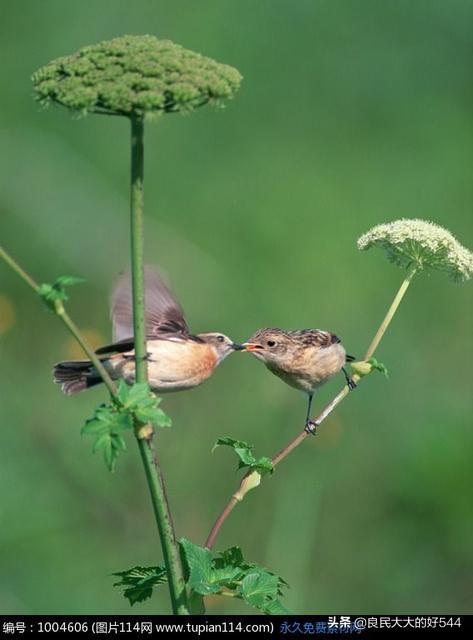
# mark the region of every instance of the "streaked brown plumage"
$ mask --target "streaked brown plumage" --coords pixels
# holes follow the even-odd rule
[[[210,377],[219,363],[235,350],[243,349],[224,334],[212,332],[194,335],[190,333],[182,308],[157,271],[151,267],[145,267],[145,311],[149,384],[152,390],[161,393],[189,389],[198,385]],[[112,295],[111,309],[114,343],[96,350],[112,379],[122,378],[128,383],[133,383],[135,379],[133,328],[133,318],[130,275],[126,274],[119,279]],[[89,360],[60,362],[54,366],[54,381],[60,385],[65,394],[74,394],[100,383],[101,379]]]
[[[354,360],[353,356],[348,356],[340,340],[334,333],[315,329],[307,329],[291,331],[286,331],[276,328],[264,328],[255,332],[242,347],[264,363],[269,370],[289,385],[308,394],[309,400],[306,421],[306,427],[310,432],[315,432],[315,424],[310,419],[310,413],[312,401],[315,390],[334,376],[340,371],[344,372],[349,387],[353,388],[354,384],[346,373],[344,366],[345,362]]]

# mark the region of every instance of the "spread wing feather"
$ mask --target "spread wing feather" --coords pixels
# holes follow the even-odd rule
[[[145,317],[147,338],[151,339],[171,337],[186,337],[190,333],[184,315],[183,309],[168,287],[157,269],[150,266],[145,266]],[[133,328],[133,319],[131,281],[131,275],[129,271],[120,277],[113,291],[111,301],[111,312],[113,328],[114,347],[118,343],[132,339],[134,333]]]

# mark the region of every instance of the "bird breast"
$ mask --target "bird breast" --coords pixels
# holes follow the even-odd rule
[[[148,362],[148,375],[151,388],[156,391],[160,392],[184,390],[199,385],[209,377],[218,363],[218,358],[212,346],[187,340],[151,340],[147,342]],[[133,360],[129,360],[123,367],[121,374],[129,382],[133,382],[135,366]]]
[[[344,348],[338,342],[326,348],[314,347],[304,347],[296,351],[298,352],[286,356],[283,362],[279,363],[268,367],[288,384],[300,390],[310,393],[323,384],[339,372],[345,363],[346,359],[346,353]]]

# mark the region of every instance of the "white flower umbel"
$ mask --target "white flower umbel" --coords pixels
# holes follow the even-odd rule
[[[395,264],[405,267],[414,267],[417,272],[425,269],[433,269],[447,272],[452,279],[457,282],[465,281],[471,278],[473,274],[473,253],[460,244],[450,232],[440,226],[430,222],[418,219],[400,219],[393,222],[377,225],[359,238],[357,244],[360,251],[376,246],[385,250],[389,259]]]
[[[365,360],[372,357],[408,288],[413,277],[425,269],[434,269],[447,272],[454,281],[459,282],[469,280],[473,274],[473,254],[458,242],[449,231],[433,223],[418,219],[400,219],[395,221],[378,225],[372,228],[358,239],[357,245],[360,250],[365,250],[375,246],[384,249],[390,261],[402,267],[409,269],[389,309],[368,349]]]

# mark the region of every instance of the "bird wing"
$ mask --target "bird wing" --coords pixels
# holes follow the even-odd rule
[[[189,329],[185,319],[183,310],[179,303],[165,283],[157,268],[146,265],[145,270],[145,313],[146,333],[147,339],[187,337],[189,333]],[[114,344],[128,340],[134,336],[131,279],[131,275],[129,271],[120,277],[113,291],[111,299],[111,312]]]
[[[307,346],[312,346],[322,348],[326,348],[336,343],[340,343],[340,339],[334,334],[330,332],[316,329],[303,329],[289,332],[289,335],[297,341],[302,343]]]
[[[98,355],[112,355],[124,353],[132,351],[134,348],[134,340],[129,338],[127,339],[121,340],[115,343],[111,344],[101,347],[94,352]]]

